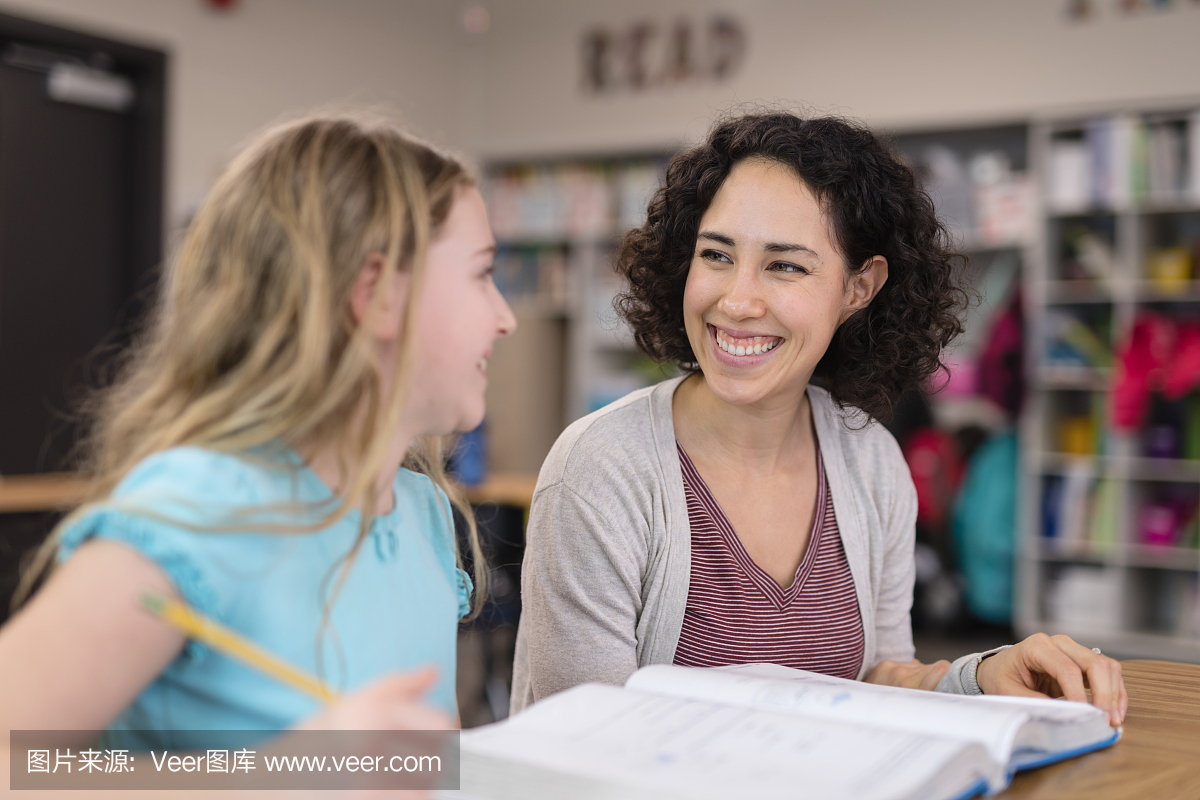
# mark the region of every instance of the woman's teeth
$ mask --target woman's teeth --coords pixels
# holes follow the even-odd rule
[[[488,359],[486,358],[481,358],[477,364],[478,368],[485,373],[487,369]]]
[[[716,335],[716,342],[721,349],[732,355],[741,356],[762,354],[775,348],[783,340],[778,337],[762,337],[740,338],[727,337],[718,329]]]

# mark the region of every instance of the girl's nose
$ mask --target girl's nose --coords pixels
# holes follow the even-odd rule
[[[497,296],[500,304],[499,311],[499,318],[497,326],[497,338],[511,335],[517,328],[517,321],[515,316],[505,298],[497,292]]]

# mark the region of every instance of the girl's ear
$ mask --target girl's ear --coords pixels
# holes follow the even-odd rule
[[[391,280],[387,280],[386,259],[382,253],[371,253],[367,258],[352,288],[350,295],[351,310],[355,323],[375,338],[384,341],[393,341],[399,337],[407,287],[407,273],[397,272],[392,274]]]

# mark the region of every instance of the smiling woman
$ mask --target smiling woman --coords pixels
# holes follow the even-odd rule
[[[559,439],[541,471],[529,521],[513,698],[514,709],[587,680],[621,684],[636,668],[659,662],[698,667],[764,662],[881,683],[961,693],[1048,694],[1086,701],[1085,684],[1116,725],[1126,710],[1119,664],[1065,637],[1036,636],[1012,647],[928,665],[915,661],[909,615],[914,577],[915,491],[899,446],[873,418],[888,416],[899,396],[938,370],[940,352],[960,333],[965,297],[947,235],[911,172],[869,129],[838,119],[765,113],[718,122],[704,143],[674,159],[641,227],[625,236],[616,265],[630,285],[617,304],[646,354],[678,365],[686,375],[633,394],[573,424]]]

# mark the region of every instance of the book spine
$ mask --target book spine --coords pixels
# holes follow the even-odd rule
[[[1149,136],[1146,125],[1140,120],[1136,120],[1132,131],[1131,160],[1131,185],[1133,196],[1140,201],[1144,201],[1149,193],[1148,142]]]
[[[1187,137],[1188,141],[1186,158],[1188,163],[1188,189],[1190,198],[1193,203],[1200,204],[1200,110],[1192,113],[1188,121],[1187,130]]]
[[[1111,119],[1110,136],[1110,169],[1109,196],[1112,209],[1119,210],[1127,210],[1132,205],[1132,174],[1134,119],[1128,116],[1121,116]]]
[[[1091,206],[1098,208],[1111,208],[1112,158],[1112,120],[1105,118],[1089,120],[1085,132],[1085,138],[1088,150],[1090,173],[1089,200]]]

